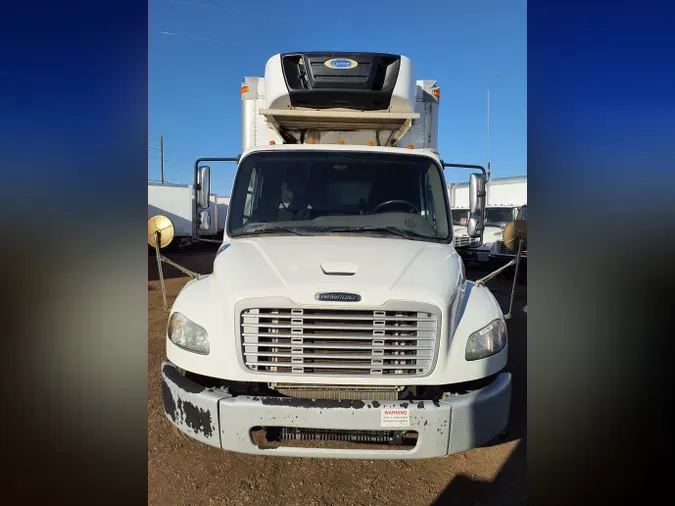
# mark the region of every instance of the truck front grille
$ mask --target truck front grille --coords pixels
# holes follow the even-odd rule
[[[253,371],[274,373],[336,375],[423,375],[430,371],[433,360],[438,330],[438,318],[434,313],[422,311],[343,309],[257,308],[248,308],[241,312],[241,333],[242,353],[246,366]]]
[[[508,249],[503,241],[497,241],[497,253],[501,255],[505,255],[512,256],[514,257],[517,256],[517,251],[513,252]],[[527,257],[527,250],[524,250],[521,255],[523,257]]]
[[[464,235],[460,236],[455,236],[454,240],[454,244],[456,247],[459,246],[468,246],[471,242],[469,237],[467,235]]]
[[[478,238],[471,238],[467,235],[455,235],[454,240],[454,247],[463,247],[478,244]]]
[[[278,436],[280,440],[301,440],[305,441],[309,440],[322,441],[344,441],[364,443],[374,443],[396,445],[409,444],[408,440],[414,441],[417,437],[417,433],[413,431],[394,431],[360,430],[320,429],[310,429],[291,427],[281,427]]]
[[[333,449],[371,449],[379,451],[396,450],[410,450],[414,449],[419,438],[418,431],[367,430],[318,429],[314,428],[281,427],[253,427],[249,432],[252,442],[261,448],[291,447]]]

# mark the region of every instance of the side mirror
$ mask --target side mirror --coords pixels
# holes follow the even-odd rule
[[[467,235],[472,238],[480,238],[484,228],[483,219],[477,216],[472,216],[469,220],[467,227]]]
[[[471,174],[469,185],[469,219],[467,227],[467,235],[472,238],[476,238],[480,237],[484,229],[485,201],[486,192],[485,191],[485,177],[481,174]]]
[[[207,165],[199,168],[197,176],[197,182],[198,186],[197,195],[197,202],[198,206],[202,209],[209,209],[210,183],[210,169]]]
[[[211,216],[209,211],[208,210],[204,210],[199,213],[199,228],[204,231],[206,231],[210,230],[211,226]]]

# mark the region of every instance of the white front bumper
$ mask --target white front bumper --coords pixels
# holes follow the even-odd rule
[[[207,389],[182,376],[173,364],[167,362],[162,365],[162,380],[165,414],[172,423],[187,435],[209,445],[231,451],[254,454],[331,458],[376,459],[413,459],[439,457],[468,450],[492,439],[505,429],[510,409],[511,377],[510,373],[500,373],[493,382],[481,389],[464,395],[455,395],[439,401],[426,400],[420,401],[321,400],[275,397],[233,396],[223,391]],[[289,447],[266,447],[255,444],[249,434],[254,427],[281,426],[320,429],[363,430],[394,430],[382,427],[382,412],[387,409],[406,410],[408,415],[407,424],[396,429],[418,432],[417,445],[411,450],[332,449]]]

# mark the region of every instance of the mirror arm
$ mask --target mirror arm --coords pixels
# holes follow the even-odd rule
[[[459,164],[452,163],[441,160],[441,164],[443,168],[455,168],[470,169],[481,170],[485,179],[486,184],[489,180],[489,175],[484,167],[479,165]],[[485,196],[484,194],[480,196]]]

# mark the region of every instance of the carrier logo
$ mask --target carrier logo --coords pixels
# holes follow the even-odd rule
[[[355,61],[350,59],[342,58],[337,58],[335,59],[327,60],[324,64],[327,68],[338,70],[343,70],[356,68],[359,64]]]
[[[361,300],[361,295],[353,293],[337,292],[320,292],[315,295],[315,299],[319,301],[329,302],[357,302]]]

